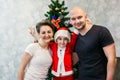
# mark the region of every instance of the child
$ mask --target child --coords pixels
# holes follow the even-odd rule
[[[72,54],[73,50],[77,37],[78,32],[76,31],[73,32],[71,37],[70,34],[67,28],[61,28],[55,33],[54,38],[55,42],[54,43],[50,43],[50,47],[52,51],[52,60],[53,58],[52,67],[52,74],[54,75],[53,80],[73,80],[73,76],[72,61]]]
[[[72,36],[70,36],[70,34],[68,30],[69,29],[62,27],[64,28],[59,28],[57,32],[55,33],[54,38],[55,42],[50,42],[49,45],[52,52],[52,60],[53,58],[52,62],[53,60],[52,65],[52,74],[54,75],[53,80],[74,80],[73,77],[72,58],[72,54],[74,47],[77,37],[77,35],[79,32],[75,29],[73,33],[72,32]],[[32,35],[36,38],[36,35],[35,37],[33,33]]]

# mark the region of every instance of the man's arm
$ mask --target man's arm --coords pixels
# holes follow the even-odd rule
[[[79,60],[79,58],[76,52],[73,52],[72,56],[73,64],[74,66]]]
[[[116,55],[115,44],[113,43],[107,46],[103,47],[103,49],[108,60],[107,67],[107,75],[106,80],[113,80],[114,79],[114,75],[117,61],[116,63]]]

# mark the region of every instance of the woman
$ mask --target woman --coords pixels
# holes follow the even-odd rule
[[[38,34],[39,38],[38,43],[34,43],[29,45],[28,46],[25,50],[24,54],[20,67],[18,75],[18,80],[45,80],[47,76],[48,70],[50,66],[52,63],[52,58],[50,52],[50,50],[48,44],[51,40],[53,36],[53,26],[50,22],[46,21],[43,21],[39,23],[36,26],[36,27]]]

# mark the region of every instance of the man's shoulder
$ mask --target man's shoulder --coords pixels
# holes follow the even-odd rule
[[[97,28],[105,28],[105,26],[99,25],[94,24],[93,26]]]
[[[94,29],[99,30],[108,30],[105,26],[97,25],[93,25]]]

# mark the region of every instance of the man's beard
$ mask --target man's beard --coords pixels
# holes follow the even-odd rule
[[[79,31],[84,29],[86,25],[84,24],[84,25],[80,27],[82,28],[78,28]]]

